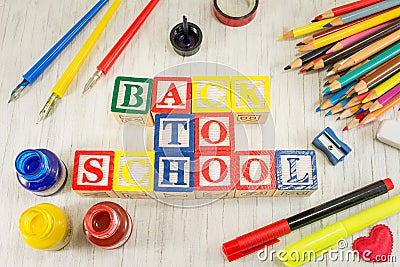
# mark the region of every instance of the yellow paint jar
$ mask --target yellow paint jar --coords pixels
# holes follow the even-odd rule
[[[43,203],[32,207],[23,212],[19,220],[19,226],[21,235],[24,241],[30,246],[36,249],[42,250],[55,251],[62,249],[70,242],[72,235],[73,228],[72,223],[68,215],[65,214],[61,209],[54,205],[47,203]]]

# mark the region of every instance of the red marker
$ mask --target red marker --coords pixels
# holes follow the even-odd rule
[[[290,217],[260,228],[252,232],[245,234],[223,244],[222,249],[228,261],[232,261],[250,254],[280,241],[278,238],[290,233],[292,231],[314,222],[371,199],[388,192],[394,188],[392,180],[388,178],[371,184],[330,201]]]

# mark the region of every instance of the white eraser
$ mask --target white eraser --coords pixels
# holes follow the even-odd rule
[[[384,143],[394,147],[398,149],[400,149],[400,121],[390,120],[383,120],[380,125],[377,134],[377,139]]]

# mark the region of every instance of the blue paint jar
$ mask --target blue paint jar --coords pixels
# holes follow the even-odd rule
[[[17,178],[22,187],[38,196],[49,196],[57,193],[65,186],[68,175],[65,164],[51,151],[44,149],[29,149],[21,152],[16,158],[15,163]]]

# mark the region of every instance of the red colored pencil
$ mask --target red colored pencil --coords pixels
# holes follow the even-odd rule
[[[328,18],[330,18],[354,11],[374,4],[380,2],[384,1],[382,0],[362,0],[358,1],[341,6],[333,8],[315,17],[315,20],[320,20]]]

